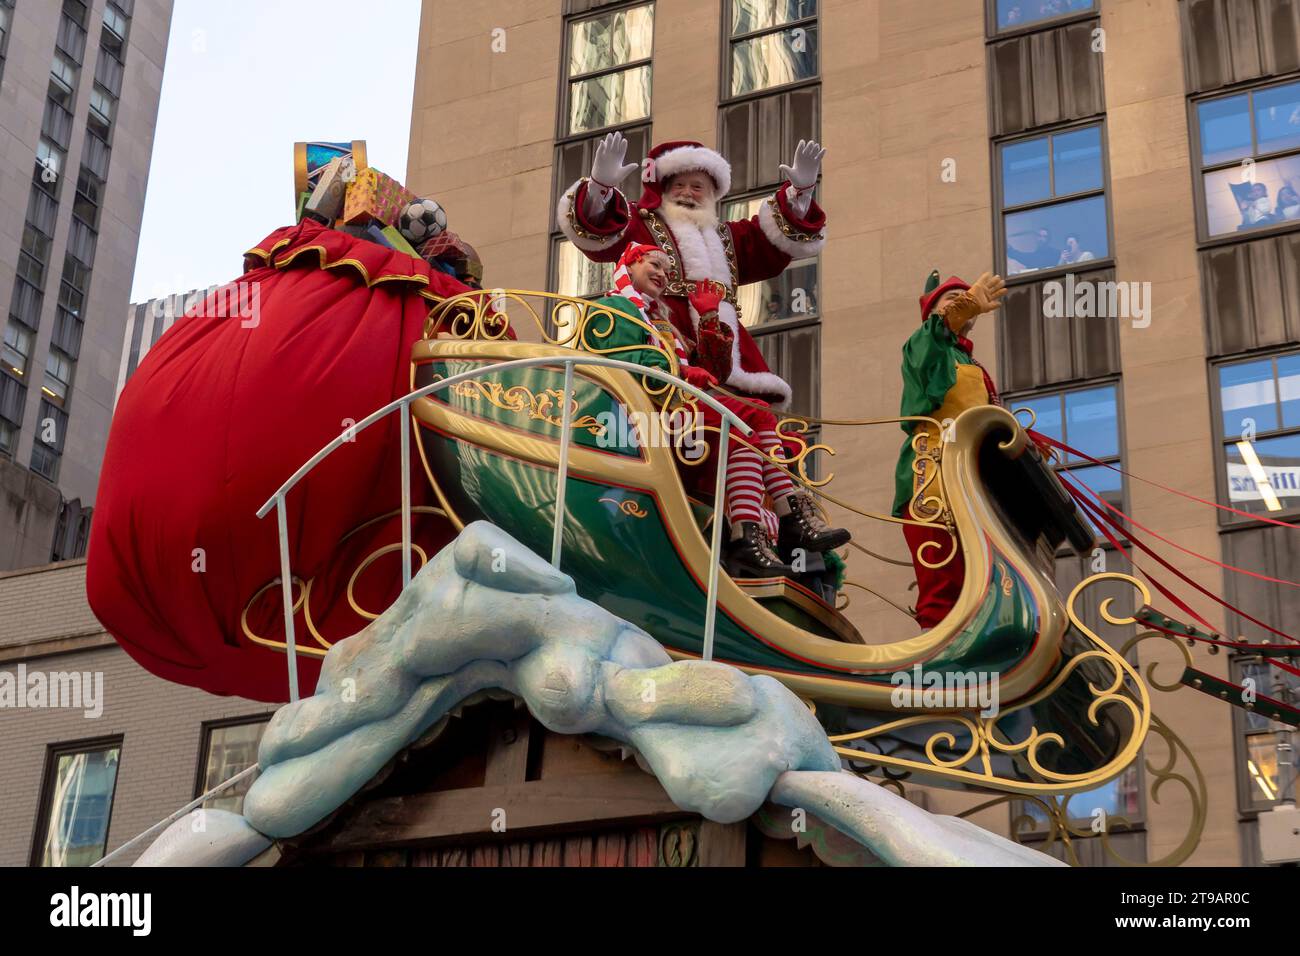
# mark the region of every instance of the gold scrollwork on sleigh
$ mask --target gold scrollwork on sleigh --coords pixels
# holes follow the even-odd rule
[[[431,310],[424,324],[425,339],[508,340],[511,331],[560,347],[574,349],[609,358],[641,363],[647,352],[658,354],[667,373],[679,377],[680,369],[670,328],[598,302],[545,292],[499,289],[470,290],[441,301]],[[664,428],[669,437],[691,435],[704,426],[696,397],[672,384],[641,375],[641,387],[663,412]],[[640,345],[604,346],[619,322],[628,322],[642,329],[646,336]],[[683,465],[696,466],[707,460],[690,441],[672,441],[676,457]],[[522,394],[510,395],[510,388],[495,396],[484,395],[490,402],[499,399],[513,404],[510,410],[528,411],[529,400]],[[553,402],[558,405],[559,390],[547,390],[554,393]],[[467,381],[463,385],[477,385],[478,381]],[[594,419],[582,426],[590,429]]]
[[[556,412],[563,400],[562,389],[550,388],[537,393],[522,384],[508,387],[499,382],[471,379],[455,383],[450,390],[459,397],[475,401],[482,399],[499,409],[523,415],[530,420],[541,421],[560,428],[563,423],[562,413]],[[571,417],[570,428],[585,430],[594,437],[602,437],[607,430],[593,415]],[[570,397],[570,407],[576,411],[578,406],[577,400]]]
[[[989,716],[971,709],[908,716],[864,730],[830,737],[838,753],[857,765],[918,772],[1011,793],[1036,796],[1073,793],[1094,788],[1118,776],[1136,758],[1149,729],[1152,717],[1147,687],[1123,656],[1089,629],[1076,611],[1076,602],[1084,587],[1108,576],[1128,581],[1149,598],[1144,584],[1124,575],[1097,575],[1076,586],[1067,604],[1070,621],[1085,641],[1086,649],[1070,657],[1047,684],[1030,696]],[[1044,747],[1066,748],[1067,742],[1055,731],[1044,732],[1034,725],[1021,729],[1016,739],[1008,739],[1003,728],[1013,723],[1005,719],[1054,695],[1083,665],[1106,674],[1103,681],[1090,674],[1085,683],[1092,696],[1085,717],[1096,726],[1103,708],[1118,708],[1121,712],[1115,726],[1125,728],[1127,734],[1108,761],[1079,774],[1053,770],[1044,763]],[[848,744],[864,744],[916,726],[934,729],[922,746],[925,762],[891,753],[866,751]],[[997,771],[995,756],[1012,757],[1021,774],[1013,778]],[[958,736],[967,742],[951,756],[939,753],[958,748]],[[1135,619],[1106,618],[1113,623],[1128,624]],[[1109,614],[1109,599],[1103,603],[1103,614]]]

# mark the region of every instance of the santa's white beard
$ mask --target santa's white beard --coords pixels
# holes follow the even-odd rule
[[[687,224],[706,229],[714,228],[720,223],[716,209],[716,203],[711,201],[695,207],[683,205],[671,199],[665,198],[661,206],[661,210],[670,227]]]

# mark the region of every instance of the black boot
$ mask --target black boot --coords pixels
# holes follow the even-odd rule
[[[742,521],[740,525],[742,532],[741,538],[732,542],[724,564],[729,575],[734,578],[793,577],[794,571],[790,566],[781,562],[773,547],[766,531],[758,522]]]
[[[778,547],[781,555],[793,555],[796,548],[806,552],[823,552],[844,546],[851,538],[850,532],[841,528],[832,528],[821,518],[808,495],[796,493],[786,497],[791,509],[790,514],[779,517]]]

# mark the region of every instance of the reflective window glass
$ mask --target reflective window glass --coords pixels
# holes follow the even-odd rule
[[[1049,156],[1049,141],[1046,136],[1034,139],[1010,144],[1002,148],[1003,206],[1010,207],[1048,198],[1052,195],[1051,186],[1051,170]]]
[[[1234,507],[1254,513],[1266,513],[1300,505],[1300,434],[1281,436],[1253,441],[1237,441],[1226,444],[1226,484],[1229,502]]]
[[[807,26],[760,35],[734,43],[731,49],[731,74],[730,95],[735,96],[755,91],[779,86],[816,76],[818,71],[817,42],[817,28],[814,23]]]
[[[817,0],[731,0],[731,36],[738,36],[778,26],[817,15]]]
[[[1100,127],[1095,126],[1052,136],[1054,184],[1054,195],[1061,196],[1103,188],[1103,172]]]
[[[1258,151],[1261,155],[1300,147],[1300,81],[1263,90],[1256,91],[1253,95],[1253,103]]]
[[[653,34],[653,6],[648,4],[572,23],[570,27],[570,46],[569,76],[574,77],[645,59],[651,58]]]
[[[1244,94],[1200,103],[1197,108],[1202,155],[1202,164],[1208,166],[1241,159],[1250,156],[1252,152],[1252,139],[1248,96]]]
[[[206,736],[202,788],[205,793],[256,763],[258,747],[267,725],[266,720],[234,725],[209,728]],[[203,803],[203,807],[226,810],[233,813],[242,813],[243,798],[258,776],[254,774]]]
[[[1280,427],[1276,405],[1277,397],[1271,359],[1253,361],[1221,366],[1219,370],[1219,386],[1223,433],[1225,438],[1233,438],[1249,431],[1252,423],[1255,431],[1272,431]]]
[[[581,133],[629,122],[646,117],[650,114],[651,66],[643,66],[570,83],[569,133]]]
[[[998,0],[996,7],[996,23],[998,31],[1011,30],[1061,17],[1095,10],[1095,0]]]
[[[1064,395],[1066,414],[1066,443],[1095,458],[1103,458],[1120,455],[1119,443],[1116,390],[1112,385],[1107,387],[1068,392]]]
[[[1283,427],[1300,427],[1300,353],[1277,358],[1277,385],[1282,409]]]
[[[47,781],[48,812],[44,822],[44,841],[40,852],[39,865],[63,867],[89,865],[103,856],[107,837],[120,750],[115,746],[95,751],[59,754],[55,759],[52,778]]]
[[[1012,409],[1029,408],[1034,414],[1033,424],[1028,427],[1058,441],[1065,442],[1062,405],[1060,395],[1054,395],[1014,399],[1009,403]],[[1029,416],[1022,415],[1018,417],[1023,424],[1028,424]]]

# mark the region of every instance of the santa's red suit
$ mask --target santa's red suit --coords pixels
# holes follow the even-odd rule
[[[779,276],[794,258],[817,256],[825,242],[825,212],[808,196],[807,212],[798,216],[792,202],[793,187],[785,181],[753,217],[706,227],[679,220],[671,227],[662,207],[664,184],[673,174],[701,169],[713,179],[719,198],[730,190],[730,166],[720,154],[695,142],[662,143],[649,152],[643,173],[643,196],[631,203],[615,188],[600,217],[590,217],[588,191],[601,188],[585,176],[565,192],[557,208],[561,232],[590,259],[600,262],[616,262],[630,243],[650,243],[662,249],[669,258],[669,284],[661,300],[669,309],[673,323],[688,342],[695,342],[698,330],[688,298],[688,284],[702,279],[721,283],[726,292],[718,310],[718,319],[730,328],[733,337],[731,369],[722,384],[742,393],[767,399],[780,408],[791,399],[790,385],[770,370],[757,345],[742,324],[736,306],[737,286]]]

